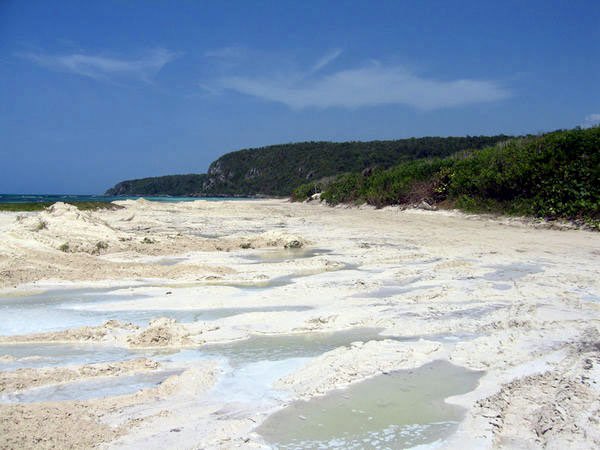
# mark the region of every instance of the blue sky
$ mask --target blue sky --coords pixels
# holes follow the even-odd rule
[[[303,140],[369,140],[431,135],[521,134],[600,123],[600,1],[419,1],[237,1],[34,1],[0,0],[0,155],[2,162],[0,193],[100,193],[122,179],[169,174],[203,172],[219,155],[236,149]]]

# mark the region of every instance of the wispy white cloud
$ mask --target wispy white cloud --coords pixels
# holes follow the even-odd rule
[[[311,76],[339,56],[339,50],[324,56],[310,69],[304,73],[292,73],[276,76],[229,76],[220,78],[217,82],[218,87],[270,101],[284,104],[294,109],[339,107],[344,108],[356,108],[380,105],[399,104],[407,105],[423,110],[430,110],[460,106],[473,103],[497,101],[511,96],[511,92],[495,81],[471,79],[442,80],[422,77],[400,66],[385,66],[377,63],[366,66],[342,70],[318,76]]]
[[[118,58],[80,53],[74,53],[58,55],[53,55],[41,53],[23,53],[18,55],[43,67],[53,70],[71,73],[97,80],[109,81],[118,78],[132,78],[147,82],[167,64],[175,59],[179,54],[162,48],[157,48],[137,58]]]
[[[311,69],[310,72],[311,74],[317,72],[323,68],[328,65],[336,59],[341,55],[342,51],[341,49],[334,49],[326,54],[317,61]]]
[[[590,127],[598,125],[600,125],[600,113],[593,113],[595,114],[590,114],[585,117],[583,125],[585,127]]]

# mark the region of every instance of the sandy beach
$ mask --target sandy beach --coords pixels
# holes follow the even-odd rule
[[[203,201],[163,203],[141,200],[115,202],[123,208],[87,212],[59,202],[44,212],[0,214],[0,448],[161,448],[316,448],[320,445],[347,448],[574,448],[599,448],[600,440],[600,234],[547,223],[437,211],[335,207],[278,200]],[[394,421],[400,411],[378,423],[379,406],[348,407],[347,414],[366,415],[356,423],[375,424],[353,436],[341,423],[311,428],[311,411],[337,395],[358,402],[370,395],[368,381],[379,377],[416,384],[410,401],[440,405],[412,424],[410,413],[401,425]],[[432,376],[429,386],[416,383],[423,372]],[[443,389],[444,378],[456,380]]]

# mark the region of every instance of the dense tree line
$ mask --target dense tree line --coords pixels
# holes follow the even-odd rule
[[[106,195],[116,196],[123,195],[139,195],[158,196],[162,195],[181,196],[185,196],[198,191],[201,189],[206,178],[206,174],[190,174],[186,175],[175,175],[128,180],[119,183],[112,188],[106,191]]]
[[[496,212],[554,218],[581,220],[598,228],[600,217],[600,127],[553,132],[540,136],[531,136],[513,139],[476,151],[463,151],[446,158],[431,158],[402,163],[388,169],[380,169],[366,173],[355,172],[339,176],[327,183],[309,183],[301,186],[294,191],[293,198],[300,200],[306,199],[315,192],[321,192],[321,198],[331,204],[345,203],[368,203],[378,207],[394,204],[410,204],[424,201],[429,203],[455,207],[474,212]]]
[[[277,145],[254,149],[246,149],[229,153],[212,163],[207,175],[177,175],[124,181],[106,192],[111,195],[198,195],[202,196],[225,195],[244,195],[287,196],[298,186],[309,181],[314,181],[344,173],[376,168],[387,168],[402,162],[423,158],[444,157],[465,149],[477,149],[507,140],[510,136],[429,137],[384,141],[334,143],[330,142],[309,142]]]

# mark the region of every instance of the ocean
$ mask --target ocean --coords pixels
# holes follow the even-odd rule
[[[107,202],[119,200],[136,199],[143,198],[140,196],[115,196],[93,195],[67,195],[61,194],[49,195],[27,194],[0,194],[0,203],[9,203],[58,202]],[[145,200],[164,202],[183,202],[199,200],[219,201],[232,200],[238,200],[241,198],[217,197],[182,197],[160,196],[143,196]]]

